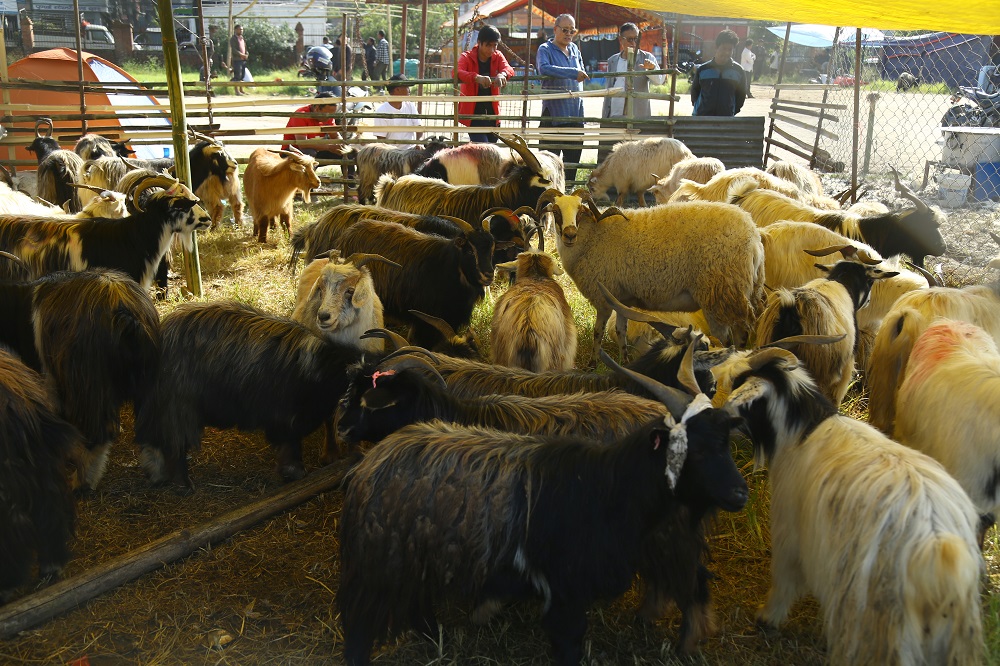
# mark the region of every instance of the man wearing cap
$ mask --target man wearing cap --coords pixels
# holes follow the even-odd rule
[[[320,127],[333,125],[337,106],[337,99],[331,93],[326,92],[318,94],[315,102],[297,109],[288,120],[286,128]],[[285,134],[282,150],[288,150],[290,146],[294,146],[306,154],[322,159],[332,159],[340,157],[342,146],[339,142],[333,141],[329,144],[310,144],[299,146],[295,142],[326,137],[332,140],[337,138],[335,131],[326,131],[320,133],[298,134]],[[316,114],[323,114],[324,117],[315,117]],[[313,118],[303,114],[313,114]]]
[[[376,117],[372,119],[375,126],[406,126],[419,127],[420,123],[415,105],[409,101],[397,100],[399,101],[385,101],[375,109]],[[402,145],[401,147],[413,147],[417,139],[417,133],[413,131],[401,131],[376,129],[372,133],[379,138],[412,142],[408,145]],[[388,95],[393,96],[408,96],[410,84],[404,76],[398,74],[392,76],[387,83]],[[380,114],[384,116],[390,114],[395,117],[378,117]]]
[[[486,25],[479,30],[476,46],[461,55],[458,62],[458,76],[461,82],[460,92],[461,96],[484,96],[497,95],[515,73],[502,53],[497,50],[501,37],[499,30],[491,25]],[[472,127],[498,127],[499,102],[495,100],[472,102],[459,102],[459,123]],[[495,132],[485,133],[474,133],[470,131],[470,140],[474,142],[495,143],[499,137]],[[479,117],[471,118],[460,116],[473,114]]]
[[[574,17],[569,14],[560,14],[555,21],[553,37],[538,47],[536,55],[536,66],[539,74],[551,78],[542,79],[543,92],[582,92],[584,82],[590,78],[586,72],[580,50],[572,40],[577,31]],[[583,101],[578,96],[564,99],[543,100],[540,127],[583,127],[583,121],[564,120],[566,118],[583,117]],[[558,146],[568,144],[580,145],[580,139],[572,135],[556,140],[539,140],[539,147],[561,155],[565,163],[579,163],[581,148],[564,149]],[[566,169],[566,184],[576,179],[576,167]],[[548,118],[561,118],[554,122]]]

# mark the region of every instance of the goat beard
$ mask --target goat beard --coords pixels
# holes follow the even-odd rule
[[[194,249],[194,230],[183,234],[179,234],[179,238],[181,242],[182,246],[186,253],[191,253]]]

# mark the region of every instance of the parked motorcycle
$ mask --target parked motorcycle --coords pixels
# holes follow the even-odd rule
[[[989,94],[980,87],[960,86],[957,94],[952,96],[951,100],[954,105],[946,111],[941,121],[942,127],[1000,127],[1000,92]],[[1000,67],[997,67],[990,79],[1000,78]]]

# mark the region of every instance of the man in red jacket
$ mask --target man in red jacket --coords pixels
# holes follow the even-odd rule
[[[485,25],[479,32],[476,46],[461,54],[458,63],[458,76],[461,81],[460,94],[464,96],[484,96],[497,95],[515,73],[502,53],[497,50],[501,37],[497,28],[491,25]],[[469,127],[499,127],[499,101],[459,102],[459,122]],[[474,142],[495,143],[499,137],[495,132],[485,133],[470,133],[470,140]],[[472,115],[479,117],[461,117]]]

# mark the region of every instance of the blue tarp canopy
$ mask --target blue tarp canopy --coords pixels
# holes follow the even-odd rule
[[[921,76],[924,82],[932,83],[941,82],[953,88],[962,85],[975,85],[981,66],[990,64],[989,56],[992,38],[988,36],[942,32],[935,32],[909,37],[889,38],[884,41],[881,56],[881,65],[886,78],[895,79],[904,71]]]
[[[790,42],[804,46],[818,48],[832,47],[836,29],[835,27],[816,24],[797,24],[791,26],[789,37]],[[862,45],[873,46],[879,46],[885,37],[881,31],[873,28],[862,28]],[[853,27],[843,27],[838,40],[842,44],[854,44],[857,29]],[[767,28],[769,32],[784,40],[786,27],[781,25]]]
[[[18,11],[16,0],[0,0],[0,15],[7,15],[12,14],[16,15]]]

